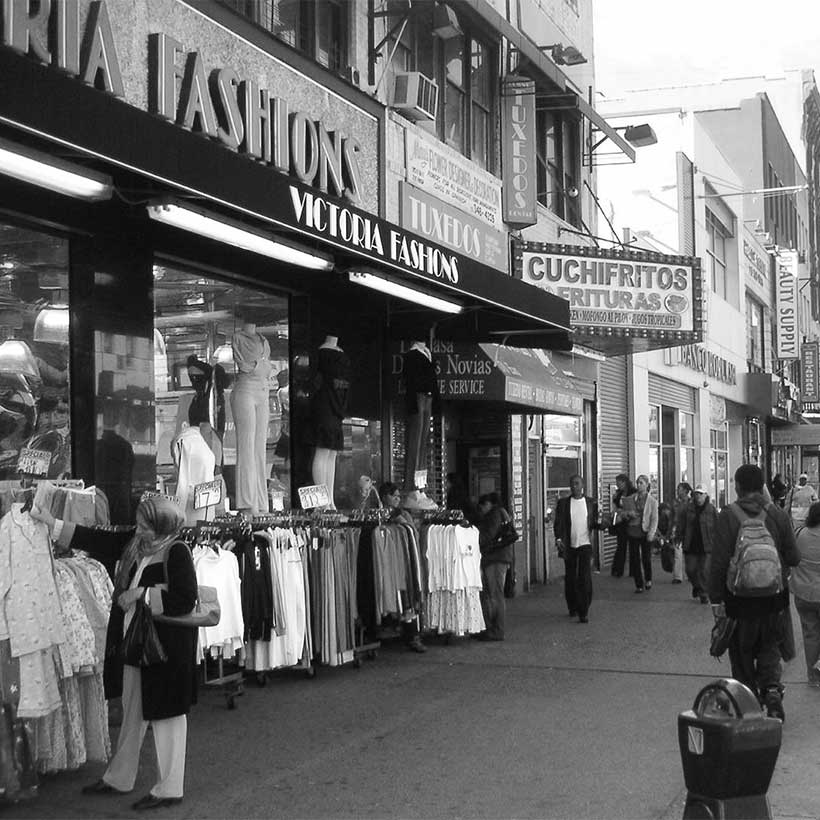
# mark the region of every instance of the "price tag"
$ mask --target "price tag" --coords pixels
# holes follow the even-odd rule
[[[417,490],[421,490],[427,487],[427,470],[419,470],[414,472],[414,484]]]
[[[47,475],[51,462],[52,455],[50,451],[33,449],[23,447],[19,456],[17,467],[18,472],[29,475],[36,476],[43,476]]]
[[[284,511],[284,492],[280,491],[272,491],[270,494],[270,505],[271,511]]]
[[[330,504],[330,498],[327,486],[324,484],[319,485],[311,485],[299,488],[298,491],[300,502],[302,509],[309,509],[327,506]]]
[[[211,481],[194,485],[194,508],[198,509],[218,505],[222,500],[222,490],[223,488],[222,479]]]
[[[158,491],[145,491],[141,496],[140,501],[142,501],[154,497],[158,497],[167,499],[179,505],[179,498],[175,495],[170,495],[162,493]]]

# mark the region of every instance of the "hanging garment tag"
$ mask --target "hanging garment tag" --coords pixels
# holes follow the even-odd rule
[[[417,490],[424,490],[427,486],[427,470],[417,470],[414,474],[414,484]]]
[[[174,502],[174,503],[179,504],[179,498],[175,495],[171,495],[159,492],[160,491],[146,491],[141,494],[140,501],[142,501],[154,497],[159,497],[167,499]]]
[[[24,447],[21,451],[18,460],[17,469],[20,473],[33,476],[47,476],[51,461],[52,453],[47,450],[40,450]]]
[[[284,511],[284,492],[280,491],[272,491],[270,494],[270,507],[271,511]]]

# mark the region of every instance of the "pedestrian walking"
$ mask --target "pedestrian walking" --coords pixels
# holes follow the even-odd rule
[[[674,529],[673,538],[674,554],[673,583],[682,583],[684,575],[684,557],[682,541],[682,517],[692,499],[692,487],[687,481],[682,481],[677,485],[675,499],[673,506],[674,512]]]
[[[686,575],[691,585],[692,597],[698,599],[704,604],[708,604],[709,562],[714,543],[718,514],[709,497],[707,488],[702,484],[698,484],[694,490],[692,500],[687,502],[681,512],[679,537],[681,541],[685,564]]]
[[[734,476],[737,501],[723,508],[718,517],[712,551],[709,578],[709,595],[716,618],[726,616],[737,621],[729,643],[732,676],[753,690],[769,716],[784,719],[781,655],[781,645],[786,635],[785,619],[789,617],[788,568],[799,564],[800,558],[790,520],[786,512],[766,500],[763,494],[764,480],[762,471],[756,465],[744,464],[737,469]],[[753,579],[745,574],[744,556],[750,554],[747,545],[753,545],[758,559]],[[742,527],[744,538],[743,556],[738,549],[738,537]],[[762,587],[763,580],[769,580],[770,587]]]
[[[820,687],[820,611],[820,502],[816,502],[810,507],[805,526],[796,531],[797,548],[800,554],[800,564],[792,570],[789,585],[794,598],[796,609],[801,622],[808,682],[813,686]]]
[[[585,486],[583,478],[579,475],[573,475],[570,480],[570,495],[558,500],[554,524],[554,531],[558,550],[565,563],[565,596],[570,617],[578,616],[579,623],[587,623],[589,610],[592,598],[592,533],[600,527],[597,502],[585,494]]]
[[[624,514],[627,520],[627,532],[630,560],[636,593],[641,593],[652,588],[652,545],[656,538],[658,523],[658,502],[650,492],[650,479],[645,475],[639,475],[636,482],[637,491],[623,501]]]
[[[798,480],[798,485],[792,488],[789,492],[786,499],[786,508],[790,515],[795,528],[805,525],[806,518],[811,504],[819,500],[815,489],[808,482],[808,475],[805,473],[801,473]]]
[[[609,532],[617,538],[616,548],[611,567],[611,576],[619,578],[623,576],[628,550],[628,538],[626,533],[627,521],[619,518],[618,513],[622,511],[622,502],[624,498],[633,495],[637,490],[627,474],[623,473],[616,476],[615,481],[617,489],[612,498],[612,524]],[[629,574],[633,574],[630,566]]]
[[[770,489],[771,495],[773,502],[782,508],[785,506],[785,501],[788,491],[788,486],[784,480],[781,473],[777,473],[773,478],[771,482]]]
[[[494,547],[494,543],[504,524],[510,520],[509,514],[502,506],[498,493],[494,492],[480,496],[478,504],[480,517],[479,524],[479,546],[481,553],[481,569],[483,586],[482,599],[486,629],[480,636],[482,640],[503,641],[505,636],[505,621],[506,605],[504,593],[504,584],[507,571],[513,560],[514,543],[510,543],[501,547]]]

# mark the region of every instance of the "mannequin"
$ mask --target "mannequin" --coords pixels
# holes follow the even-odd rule
[[[214,514],[214,508],[194,508],[194,487],[198,484],[214,481],[215,475],[215,457],[213,451],[206,442],[198,426],[185,426],[172,442],[172,456],[178,471],[176,495],[184,512],[186,525],[194,525],[199,520],[207,519]]]
[[[436,367],[433,361],[431,352],[424,341],[414,341],[404,357],[403,370],[406,387],[406,406],[407,420],[405,473],[404,490],[409,493],[416,491],[414,478],[416,470],[426,470],[427,466],[429,431],[432,414],[438,412],[440,396]]]
[[[335,508],[333,497],[337,454],[343,447],[343,437],[342,424],[348,408],[350,381],[350,360],[339,346],[337,337],[328,335],[319,347],[315,380],[315,388],[312,398],[312,429],[310,435],[315,448],[312,465],[312,476],[315,484],[326,484],[331,501],[330,508]]]
[[[235,505],[239,511],[252,515],[267,512],[269,508],[266,475],[266,451],[269,417],[269,376],[272,368],[268,341],[257,331],[256,324],[247,320],[232,338],[232,345],[236,377],[230,399],[236,431],[237,451]]]

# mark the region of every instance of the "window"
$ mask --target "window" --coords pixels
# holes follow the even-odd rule
[[[765,332],[765,310],[763,305],[747,294],[746,303],[747,356],[748,372],[761,372],[765,370],[765,352],[764,348]]]
[[[464,45],[464,38],[456,37],[444,41],[444,79],[445,77],[443,115],[444,141],[451,147],[466,155],[465,140],[465,106],[466,96],[465,77],[466,71]]]
[[[680,410],[679,415],[680,456],[679,475],[679,482],[685,481],[694,487],[695,453],[695,444],[694,433],[695,429],[694,414]]]
[[[537,196],[539,202],[561,218],[574,225],[580,226],[579,199],[568,194],[573,188],[577,189],[580,163],[580,121],[558,111],[536,110]]]
[[[236,379],[232,340],[237,331],[254,324],[254,334],[268,342],[270,372],[268,378],[268,422],[265,450],[265,475],[269,498],[274,506],[290,507],[290,401],[289,318],[288,299],[188,270],[157,264],[154,269],[154,302],[155,308],[153,345],[146,345],[152,357],[154,377],[151,385],[155,398],[155,417],[145,435],[145,446],[155,443],[157,482],[167,491],[183,494],[184,490],[176,486],[179,471],[172,457],[172,443],[187,426],[199,428],[198,447],[205,445],[213,452],[216,466],[221,468],[232,509],[236,509],[236,469],[243,456],[242,442],[238,437],[232,398]],[[191,305],[190,294],[200,296],[202,305]],[[140,371],[151,373],[151,365],[143,360]]]
[[[343,73],[348,65],[349,17],[349,0],[221,0],[227,5],[271,33],[278,39],[305,53],[322,65],[337,73]]]
[[[707,237],[706,252],[708,260],[708,267],[712,290],[723,299],[728,299],[727,282],[727,237],[731,236],[731,232],[723,225],[713,212],[706,208],[706,227]]]
[[[716,507],[720,509],[727,504],[728,476],[728,443],[727,426],[725,423],[710,430],[710,472],[711,496]]]
[[[493,62],[489,48],[484,44],[476,40],[471,40],[471,65],[470,69],[471,85],[471,134],[472,142],[470,155],[475,163],[488,170],[490,162],[491,127],[492,115]]]
[[[0,479],[20,479],[20,473],[58,478],[71,476],[72,468],[71,433],[71,400],[69,376],[69,244],[67,239],[9,224],[0,224],[0,297],[3,303],[0,316]],[[26,470],[21,459],[24,448],[42,453],[37,459],[30,452]]]
[[[648,475],[652,487],[660,490],[661,471],[660,469],[661,457],[660,434],[660,406],[654,405],[649,405],[649,471]]]

